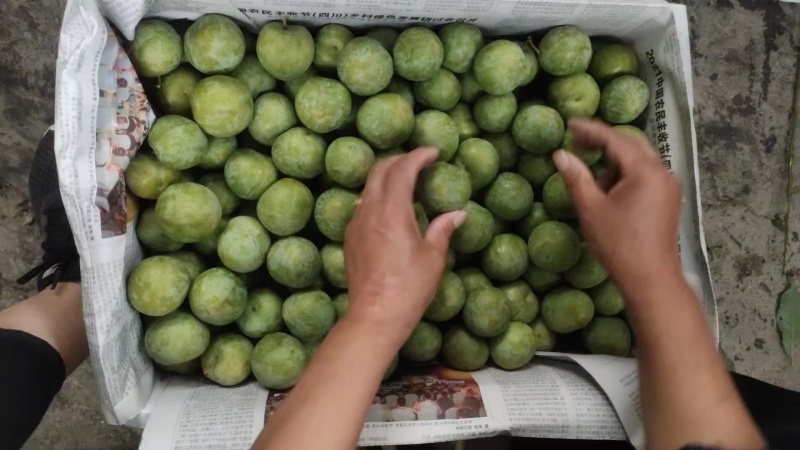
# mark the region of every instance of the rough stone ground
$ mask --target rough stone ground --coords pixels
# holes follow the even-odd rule
[[[705,229],[713,279],[719,304],[722,350],[738,372],[800,391],[800,367],[792,369],[782,351],[775,325],[776,299],[788,283],[783,273],[784,233],[788,228],[789,244],[787,272],[793,280],[800,271],[800,195],[794,195],[789,220],[784,220],[787,185],[787,154],[800,152],[800,140],[790,149],[791,129],[800,132],[800,121],[791,115],[800,51],[800,5],[768,0],[686,0],[691,20],[696,115]],[[0,0],[0,155],[0,263],[0,310],[32,294],[31,286],[19,287],[13,281],[39,261],[37,229],[27,201],[27,172],[37,140],[53,119],[54,75],[60,17],[66,0],[44,0],[33,3],[17,0]],[[90,366],[85,364],[69,378],[26,448],[136,448],[140,432],[103,423]],[[794,194],[800,194],[800,164],[794,167]]]

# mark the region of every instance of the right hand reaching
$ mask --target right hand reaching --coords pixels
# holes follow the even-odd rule
[[[594,179],[590,170],[580,159],[568,152],[559,149],[553,158],[575,204],[583,233],[591,249],[623,290],[628,280],[642,282],[666,275],[679,275],[681,271],[678,249],[678,229],[681,201],[681,188],[678,181],[662,166],[656,151],[643,139],[621,134],[605,124],[587,119],[574,119],[569,122],[576,147],[583,149],[601,147],[616,170],[616,181],[605,189]]]

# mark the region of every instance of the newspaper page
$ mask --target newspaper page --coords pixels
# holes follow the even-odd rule
[[[512,372],[491,368],[471,373],[456,371],[441,366],[401,369],[379,388],[367,414],[359,442],[359,446],[378,446],[425,443],[471,439],[509,433],[514,436],[565,439],[626,440],[626,433],[612,404],[625,403],[628,397],[609,398],[598,388],[593,376],[614,376],[601,357],[587,356],[586,370],[582,370],[569,355],[553,353],[536,359],[525,368]],[[153,412],[144,433],[140,449],[225,448],[229,449],[248,448],[271,416],[292,391],[267,391],[253,382],[231,389],[216,389],[200,378],[169,377],[166,389],[153,406]],[[640,446],[634,441],[636,448],[644,450],[643,439]],[[623,358],[612,358],[630,362]]]
[[[634,47],[642,64],[642,75],[652,91],[651,105],[646,113],[648,130],[665,163],[685,185],[680,247],[685,271],[700,295],[712,325],[716,331],[716,311],[703,242],[693,121],[691,75],[685,7],[658,1],[609,0],[493,1],[465,0],[400,0],[387,4],[373,0],[227,0],[152,0],[125,2],[118,0],[68,0],[62,26],[57,69],[56,146],[62,194],[71,225],[77,232],[75,236],[82,263],[84,317],[104,414],[109,423],[140,425],[161,413],[177,386],[169,382],[161,391],[152,365],[142,346],[142,327],[138,316],[126,301],[125,278],[143,255],[135,237],[135,225],[121,220],[125,202],[120,182],[111,186],[116,171],[120,172],[136,146],[129,145],[149,126],[150,115],[123,114],[119,111],[138,112],[143,103],[136,86],[135,68],[125,64],[109,64],[118,48],[105,21],[105,17],[127,38],[132,38],[135,25],[144,16],[195,18],[211,11],[225,14],[256,30],[262,23],[283,18],[314,26],[336,21],[353,27],[422,25],[433,27],[452,21],[466,21],[480,26],[488,35],[529,34],[558,24],[573,23],[595,35],[612,36]],[[497,419],[503,410],[484,405],[484,416],[456,419],[473,421],[471,430],[444,428],[427,430],[423,436],[394,427],[365,429],[363,439],[396,443],[419,442],[466,432],[491,434],[501,431],[505,424]],[[551,368],[549,374],[576,396],[581,392],[571,380],[576,378]],[[104,103],[101,85],[118,100],[127,93],[129,101]],[[212,396],[215,390],[225,395],[231,390],[204,383],[200,389]],[[111,68],[123,67],[122,77],[105,78]],[[502,379],[526,376],[521,371],[497,375]],[[111,86],[121,79],[125,79],[127,86]],[[128,136],[117,135],[118,130],[133,132]],[[604,395],[594,383],[595,395]]]

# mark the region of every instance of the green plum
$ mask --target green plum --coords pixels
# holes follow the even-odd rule
[[[547,328],[543,320],[539,317],[531,323],[529,325],[533,332],[535,340],[535,351],[551,351],[555,345],[557,337],[556,333]]]
[[[474,58],[483,45],[483,37],[480,29],[473,25],[462,22],[454,22],[446,25],[439,31],[438,35],[443,46],[444,52],[443,66],[456,73],[463,73],[467,72],[471,69]]]
[[[470,177],[472,191],[476,192],[485,187],[493,181],[497,175],[499,164],[499,156],[497,151],[492,144],[483,139],[477,138],[471,138],[461,142],[456,153],[453,163],[457,166],[461,167],[467,171]]]
[[[601,354],[624,357],[629,354],[631,347],[631,332],[624,320],[614,317],[597,317],[589,323],[583,331],[583,342],[587,349],[593,354]]]
[[[461,279],[466,293],[479,289],[488,287],[492,287],[491,280],[482,272],[478,269],[473,267],[468,267],[455,272]]]
[[[233,322],[241,316],[247,306],[247,292],[245,284],[232,272],[224,268],[212,268],[200,274],[194,281],[189,292],[189,304],[192,311],[200,320],[212,325],[225,325]]]
[[[409,141],[410,148],[425,147],[436,147],[439,151],[438,161],[446,162],[453,158],[459,145],[459,139],[458,130],[452,118],[447,114],[443,112],[435,110],[428,110],[417,114],[413,131]]]
[[[350,94],[345,86],[337,80],[319,77],[314,77],[305,82],[296,94],[295,101],[295,109],[297,116],[302,123],[311,130],[317,133],[326,133],[334,130],[343,125],[350,113],[352,105]]]
[[[401,348],[399,352],[401,356],[408,360],[421,362],[433,360],[439,352],[442,346],[442,335],[437,327],[425,321],[421,321],[417,325]]]
[[[503,95],[509,93],[519,86],[526,74],[527,60],[520,46],[512,41],[501,39],[492,42],[481,48],[475,58],[473,65],[473,75],[484,91],[494,95]]]
[[[180,181],[181,172],[166,166],[154,156],[143,152],[139,152],[131,159],[125,174],[128,188],[137,196],[141,198],[155,200],[169,186]]]
[[[199,125],[193,121],[182,116],[174,115],[167,115],[159,118],[154,124],[148,136],[148,142],[158,160],[166,166],[176,170],[183,170],[199,165],[208,149],[208,139]]]
[[[246,129],[252,120],[254,111],[254,103],[247,86],[239,80],[230,76],[217,75],[205,78],[198,82],[191,96],[191,108],[194,119],[207,134],[216,137],[230,137],[238,134]]]
[[[561,114],[565,122],[574,117],[593,117],[596,113],[599,107],[601,93],[597,84],[593,78],[585,73],[578,73],[557,78],[549,84],[548,93],[548,103]]]
[[[257,43],[257,52],[258,58],[262,65],[271,75],[280,80],[289,80],[300,75],[310,67],[314,59],[315,49],[314,39],[308,30],[300,25],[289,25],[279,22],[272,22],[265,25],[259,33]]]
[[[357,188],[364,185],[370,170],[375,161],[375,155],[371,147],[364,141],[358,137],[344,136],[336,139],[328,146],[325,157],[325,170],[332,180],[342,186],[349,188]]]
[[[201,17],[189,27],[184,35],[184,49],[189,63],[202,73],[209,74],[217,74],[231,72],[238,66],[245,56],[245,42],[242,30],[230,19],[224,16],[216,14],[210,14]]]
[[[278,180],[278,174],[276,166],[271,158],[251,149],[239,149],[227,159],[224,168],[224,175],[226,183],[235,194],[242,199],[251,200],[257,199],[272,185]]]
[[[316,35],[314,56],[313,63],[316,68],[322,71],[335,71],[339,62],[341,53],[343,49],[354,37],[353,33],[345,26],[338,24],[328,24],[319,29]]]
[[[342,244],[332,242],[327,244],[321,249],[320,254],[322,265],[322,272],[326,279],[334,286],[341,289],[347,289],[347,282],[344,253]]]
[[[486,337],[491,337],[496,336],[503,332],[507,327],[510,320],[511,310],[505,295],[500,289],[492,287],[482,288],[467,292],[463,315],[464,323],[469,330],[479,336]]]
[[[303,179],[311,179],[321,174],[324,170],[325,153],[327,148],[325,140],[318,134],[304,127],[295,127],[281,134],[275,141],[272,147],[272,156],[274,164],[281,173],[294,178]]]
[[[495,364],[506,370],[513,370],[518,369],[528,364],[534,356],[536,349],[536,341],[533,331],[527,324],[516,321],[511,321],[505,331],[490,340],[490,355]]]
[[[635,52],[631,49],[622,45],[613,44],[602,47],[595,52],[589,65],[588,72],[600,85],[604,85],[616,78],[623,75],[639,75],[639,63]]]
[[[290,178],[283,178],[272,185],[263,193],[258,202],[257,207],[258,219],[268,231],[279,236],[287,236],[297,233],[305,227],[314,209],[314,198],[310,190],[300,181]]]
[[[568,270],[563,273],[563,277],[573,286],[579,289],[588,289],[598,285],[607,279],[609,274],[603,266],[585,245],[581,252],[581,256],[577,263]]]
[[[494,216],[500,219],[513,221],[521,219],[529,213],[533,206],[534,194],[532,188],[525,178],[515,173],[506,172],[498,175],[491,184],[486,192],[485,203],[486,207],[492,212]]]
[[[388,86],[394,74],[393,62],[390,53],[376,40],[369,37],[360,37],[352,40],[342,49],[339,59],[337,70],[338,77],[350,91],[357,95],[364,96],[370,96],[378,93]]]
[[[222,233],[230,220],[226,217],[222,217],[212,233],[197,242],[193,246],[195,251],[207,258],[217,258],[217,246],[219,237]]]
[[[290,99],[294,99],[299,90],[305,82],[314,77],[320,76],[319,72],[312,66],[300,74],[283,82],[284,92]]]
[[[239,207],[241,200],[226,184],[224,176],[222,172],[209,172],[200,177],[198,183],[211,190],[215,195],[220,203],[222,215],[229,215]]]
[[[574,203],[571,198],[563,178],[560,173],[555,173],[548,179],[543,188],[543,202],[547,212],[553,217],[563,219],[577,218],[577,214]]]
[[[539,46],[539,65],[544,71],[556,76],[564,76],[584,72],[588,69],[592,56],[592,46],[588,35],[577,27],[569,25],[554,27],[541,39]]]
[[[186,243],[197,242],[212,233],[217,226],[222,215],[220,203],[213,192],[200,184],[190,183],[178,183],[170,186],[160,195],[156,203],[156,211],[159,221],[166,235],[173,239]]]
[[[286,333],[278,332],[266,335],[255,345],[251,357],[251,367],[254,375],[260,384],[269,389],[289,389],[298,381],[304,370],[308,361],[307,351],[301,342]]]
[[[542,187],[548,179],[558,171],[550,153],[539,155],[524,153],[520,157],[517,167],[517,173],[525,178],[533,187]]]
[[[234,386],[244,381],[251,373],[250,363],[253,344],[245,337],[236,333],[227,333],[215,337],[201,357],[201,363],[204,375],[211,380],[223,386]]]
[[[413,134],[415,119],[413,110],[409,104],[402,96],[392,93],[383,93],[371,97],[363,103],[358,112],[356,125],[360,135],[375,148],[384,150],[399,146]]]
[[[252,120],[248,128],[250,135],[258,142],[264,145],[271,146],[279,136],[297,124],[297,118],[293,104],[287,97],[279,93],[270,92],[260,96],[254,103],[254,112]]]
[[[389,52],[392,52],[396,41],[399,35],[398,31],[389,27],[378,27],[370,29],[366,34],[366,36],[376,40]]]
[[[475,78],[471,71],[457,75],[461,85],[461,101],[471,103],[478,99],[484,92],[482,88]]]
[[[177,260],[168,256],[155,256],[144,259],[131,273],[127,282],[127,291],[128,299],[133,307],[138,311],[146,315],[156,317],[168,314],[176,310],[182,304],[188,293],[191,281],[189,274],[181,263]]]
[[[200,371],[201,367],[200,362],[200,358],[195,358],[191,360],[183,363],[171,364],[165,365],[161,364],[157,365],[162,369],[168,372],[175,373],[183,375],[190,375]]]
[[[207,326],[189,313],[181,311],[175,311],[165,316],[158,318],[147,327],[144,339],[145,348],[148,355],[157,363],[163,365],[171,365],[185,363],[201,356],[208,347],[210,340],[210,332]]]
[[[609,280],[607,280],[591,289],[590,294],[597,312],[603,315],[610,316],[616,315],[622,312],[625,308],[624,298],[615,284]]]
[[[237,142],[235,137],[222,138],[210,137],[208,139],[208,149],[198,167],[205,169],[219,169],[223,168],[228,157],[236,151],[237,147]]]
[[[398,75],[410,81],[422,81],[432,78],[441,67],[444,59],[444,51],[442,43],[434,32],[424,27],[412,27],[403,31],[398,37],[392,51],[395,70]]]
[[[267,268],[270,275],[274,280],[288,287],[299,289],[311,286],[316,282],[320,274],[322,266],[321,258],[316,246],[310,241],[304,238],[292,236],[279,240],[273,244],[267,255]]]
[[[650,93],[649,89],[646,83],[637,77],[630,75],[624,75],[614,79],[605,86],[601,95],[599,111],[602,117],[605,121],[614,124],[626,124],[635,120],[646,108],[648,104]]]
[[[498,169],[499,172],[506,172],[511,171],[516,167],[520,157],[520,150],[509,131],[500,133],[485,133],[480,137],[493,145],[497,152],[499,160]]]
[[[234,272],[243,273],[249,273],[259,268],[264,262],[267,253],[271,245],[270,237],[259,221],[251,217],[241,216],[232,218],[218,240],[218,254],[223,265]]]
[[[528,257],[526,244],[524,240],[515,234],[499,234],[493,238],[487,246],[483,249],[481,257],[481,267],[484,273],[492,279],[500,281],[512,281],[520,277],[528,268],[530,263]]]
[[[539,311],[539,300],[525,281],[516,281],[500,287],[501,291],[506,295],[511,311],[511,320],[519,322],[528,323],[534,320]]]
[[[463,208],[467,215],[463,224],[455,230],[451,238],[450,244],[452,248],[461,253],[474,253],[479,251],[487,246],[494,236],[492,230],[494,222],[494,218],[489,210],[472,201],[468,201]]]
[[[164,114],[180,115],[186,117],[191,117],[191,109],[190,100],[192,91],[202,77],[200,73],[190,66],[186,65],[181,65],[174,70],[161,77],[161,82],[157,87],[159,100]]]
[[[581,242],[577,233],[565,223],[550,221],[541,224],[532,231],[528,240],[528,251],[530,259],[538,268],[553,272],[564,272],[576,264],[580,257],[581,251]]]
[[[469,174],[462,168],[443,162],[436,162],[423,170],[418,181],[418,192],[419,198],[427,212],[436,214],[463,209],[467,203],[472,193]]]
[[[287,298],[283,305],[282,313],[283,319],[292,335],[303,341],[312,341],[324,338],[335,322],[336,312],[333,303],[328,295],[321,291],[308,291],[294,294]]]
[[[587,294],[580,290],[565,288],[558,288],[547,294],[541,304],[541,315],[546,327],[557,333],[569,333],[580,329],[588,325],[594,315],[594,307],[590,297]]]
[[[260,338],[268,334],[280,331],[283,327],[282,309],[283,303],[283,299],[275,292],[269,289],[263,288],[256,288],[249,292],[247,298],[247,306],[242,314],[236,321],[237,326],[242,333],[251,338]]]
[[[463,371],[472,371],[477,370],[484,366],[488,360],[489,356],[489,346],[485,339],[475,335],[462,325],[453,325],[445,334],[443,338],[442,349],[442,356],[447,365],[455,369]]]
[[[314,219],[317,226],[321,233],[333,241],[340,242],[344,241],[345,233],[347,227],[355,212],[356,204],[358,197],[355,193],[339,188],[331,188],[320,195],[317,199],[314,210]]]
[[[196,253],[189,251],[176,251],[166,255],[179,261],[183,266],[189,276],[190,281],[194,281],[197,276],[208,268],[205,261]]]
[[[458,103],[461,96],[461,84],[454,74],[446,69],[440,68],[434,75],[426,80],[415,83],[414,89],[415,99],[421,104],[437,110],[444,111],[451,109]]]
[[[382,92],[387,93],[394,93],[403,97],[413,109],[415,105],[414,91],[409,81],[399,77],[395,76]]]
[[[275,89],[278,81],[264,69],[256,56],[251,55],[247,55],[237,67],[229,74],[233,77],[244,83],[253,99],[257,98],[261,94]]]
[[[476,123],[482,130],[493,133],[498,133],[503,132],[509,129],[513,121],[517,111],[517,101],[515,96],[511,93],[500,95],[496,95],[486,94],[478,99],[473,108],[473,116]]]
[[[539,71],[539,66],[538,59],[535,52],[531,46],[526,43],[521,42],[517,42],[523,51],[525,59],[522,78],[520,82],[520,86],[527,86],[535,79]]]
[[[460,277],[447,269],[443,274],[442,278],[437,288],[437,291],[431,303],[425,312],[424,317],[429,320],[438,322],[450,320],[458,314],[462,309],[465,303],[466,291]]]
[[[525,150],[534,154],[544,154],[556,149],[563,141],[565,130],[564,122],[560,114],[554,109],[547,106],[534,104],[521,108],[515,117],[512,126],[512,133],[517,144]]]
[[[183,54],[183,50],[180,36],[170,24],[158,19],[146,19],[139,22],[135,30],[134,38],[131,44],[131,55],[136,64],[136,68],[139,74],[146,77],[157,77],[165,75],[177,68],[181,61]]]
[[[552,220],[545,207],[542,202],[534,202],[531,212],[517,222],[517,230],[519,235],[529,237],[532,231],[539,225]]]
[[[480,130],[473,118],[472,112],[469,106],[465,102],[460,102],[453,108],[447,111],[447,113],[453,120],[457,128],[460,141],[463,141],[470,138],[474,138],[480,136]]]
[[[649,137],[644,131],[639,128],[635,126],[626,124],[613,126],[613,129],[622,133],[627,136],[632,136],[638,138],[640,138],[649,143]]]
[[[347,293],[343,293],[338,295],[333,298],[333,302],[336,313],[337,321],[342,319],[345,315],[348,309],[349,305],[349,297]]]

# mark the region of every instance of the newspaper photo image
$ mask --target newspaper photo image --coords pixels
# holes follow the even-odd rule
[[[449,22],[475,24],[487,38],[540,39],[549,28],[566,24],[575,25],[597,40],[622,43],[634,50],[640,65],[640,76],[651,92],[647,108],[636,123],[648,135],[663,163],[681,182],[684,191],[679,244],[684,273],[698,295],[713,333],[717,334],[716,306],[708,268],[700,205],[687,15],[684,7],[659,0],[553,0],[467,1],[437,0],[384,4],[358,0],[233,0],[222,2],[206,0],[163,0],[122,2],[114,0],[68,0],[62,27],[57,68],[56,147],[62,195],[81,259],[84,314],[93,368],[106,422],[145,429],[141,448],[248,448],[265,424],[291,391],[267,390],[251,378],[239,386],[224,388],[200,376],[186,377],[165,372],[155,364],[145,350],[143,319],[127,300],[126,282],[131,271],[150,253],[140,243],[137,233],[142,211],[153,206],[154,200],[136,202],[129,192],[124,170],[143,147],[159,112],[159,99],[137,72],[125,49],[141,19],[194,20],[208,14],[221,14],[235,21],[241,28],[255,34],[267,23],[286,20],[315,30],[329,23],[343,24],[359,36],[372,28],[386,26],[402,30],[416,25],[437,30]],[[543,352],[523,368],[507,372],[491,366],[467,374],[441,366],[412,367],[402,361],[396,373],[381,386],[372,401],[359,445],[398,445],[466,439],[509,433],[515,436],[573,439],[629,439],[636,448],[645,448],[635,359],[609,356]]]

